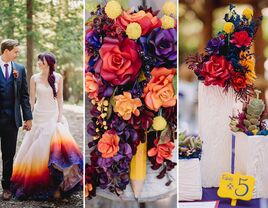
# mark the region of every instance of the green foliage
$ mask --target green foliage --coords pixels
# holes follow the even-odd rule
[[[53,0],[33,0],[33,31],[26,33],[27,14],[26,0],[1,0],[0,13],[1,30],[0,31],[0,41],[7,38],[14,38],[20,40],[21,52],[18,62],[26,65],[26,50],[27,46],[26,37],[32,35],[34,42],[33,44],[34,56],[27,59],[33,62],[33,69],[34,73],[37,72],[36,65],[36,58],[38,54],[45,51],[49,51],[55,54],[57,58],[57,70],[63,74],[64,70],[70,70],[71,78],[67,78],[71,96],[70,96],[76,103],[78,98],[82,99],[83,95],[83,78],[82,74],[83,68],[83,0],[61,0],[57,1]]]

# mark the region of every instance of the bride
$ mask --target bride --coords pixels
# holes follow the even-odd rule
[[[58,198],[62,194],[69,192],[82,185],[83,165],[81,152],[78,146],[69,131],[68,123],[63,115],[63,79],[61,75],[55,72],[55,67],[56,61],[55,57],[52,53],[46,52],[39,55],[37,64],[41,72],[32,76],[30,83],[30,101],[33,114],[33,124],[32,128],[25,136],[16,157],[13,168],[13,174],[11,179],[12,183],[12,191],[15,197],[19,199],[25,199],[29,198],[38,200],[52,198]]]

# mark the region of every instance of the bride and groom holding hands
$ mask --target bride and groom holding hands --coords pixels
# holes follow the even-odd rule
[[[29,199],[44,200],[53,198],[57,198],[66,193],[70,193],[76,188],[82,186],[83,167],[82,154],[78,147],[69,130],[68,124],[63,114],[63,79],[61,75],[55,72],[56,58],[52,53],[47,52],[39,54],[37,58],[37,64],[40,72],[32,76],[29,84],[30,88],[30,94],[28,94],[28,86],[26,76],[26,72],[24,66],[15,62],[19,54],[19,44],[17,40],[8,39],[1,42],[0,68],[0,132],[2,159],[3,168],[2,173],[3,200],[9,200],[13,196],[18,199],[22,200]],[[16,148],[18,129],[22,126],[27,131],[24,137],[15,159]]]

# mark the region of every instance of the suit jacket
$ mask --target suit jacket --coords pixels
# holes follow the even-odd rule
[[[14,108],[15,106],[15,119],[16,125],[18,128],[22,126],[22,116],[23,116],[23,121],[32,120],[32,115],[31,108],[29,100],[29,96],[27,82],[27,78],[25,68],[24,66],[15,62],[12,62],[12,73],[13,73],[15,69],[18,73],[18,75],[16,79],[14,76],[14,87],[15,103]],[[22,115],[21,114],[21,109],[22,111]]]

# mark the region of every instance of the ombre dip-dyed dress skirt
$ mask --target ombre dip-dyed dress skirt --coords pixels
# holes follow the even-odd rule
[[[69,131],[69,127],[66,119],[64,118],[62,123],[57,122],[58,114],[58,108],[56,99],[46,99],[46,96],[39,98],[37,94],[37,102],[34,109],[33,116],[33,125],[31,131],[27,132],[26,133],[15,159],[11,181],[11,188],[12,192],[17,199],[23,200],[27,199],[42,200],[46,200],[54,197],[55,193],[70,193],[75,189],[82,187],[83,165],[82,154],[77,144]],[[45,93],[41,91],[46,91],[45,86],[37,86],[37,93],[40,93],[40,96]]]

